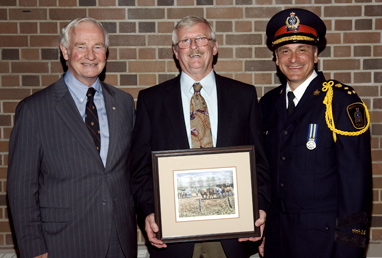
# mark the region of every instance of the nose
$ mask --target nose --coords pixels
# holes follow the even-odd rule
[[[196,43],[196,39],[190,39],[190,47],[191,49],[195,49],[198,48],[197,44]]]
[[[292,52],[290,55],[289,59],[291,63],[292,61],[292,63],[296,62],[297,58],[298,60],[298,54],[296,52]]]
[[[91,48],[87,50],[85,57],[86,58],[90,60],[94,60],[95,58],[95,56],[92,48]]]

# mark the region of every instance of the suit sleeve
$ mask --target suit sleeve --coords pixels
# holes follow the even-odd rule
[[[40,213],[38,197],[39,193],[39,187],[40,163],[42,159],[42,154],[39,133],[37,123],[33,115],[28,108],[26,103],[23,101],[18,106],[16,110],[15,123],[10,139],[9,162],[7,178],[7,190],[12,221],[14,226],[19,249],[22,257],[32,257],[46,253],[47,251],[42,231],[41,217]]]
[[[138,215],[142,219],[154,211],[153,183],[151,153],[152,148],[151,143],[151,128],[149,116],[145,104],[143,93],[141,91],[138,98],[135,125],[133,132],[132,143],[132,147],[131,170],[133,174],[132,183],[132,188]]]
[[[250,122],[251,132],[251,141],[255,144],[256,160],[256,168],[257,178],[258,196],[259,208],[267,212],[267,214],[270,207],[271,196],[271,192],[270,187],[271,183],[269,171],[269,167],[266,156],[265,151],[263,139],[263,135],[262,122],[260,108],[258,101],[257,96],[256,90],[254,90],[253,102],[251,110]]]
[[[338,176],[338,198],[337,221],[336,240],[338,243],[334,257],[356,257],[357,249],[359,253],[363,251],[360,247],[365,247],[368,233],[369,219],[372,199],[371,198],[372,192],[371,158],[370,133],[368,129],[366,132],[357,136],[337,135],[336,145]],[[349,132],[356,132],[360,130],[352,121],[352,115],[349,109],[354,103],[362,103],[357,96],[353,94],[352,99],[348,97],[346,101],[338,101],[344,104],[338,107],[334,106],[333,111],[337,115],[334,118],[337,129]],[[366,126],[367,119],[364,115],[363,122]],[[335,95],[333,101],[336,102]]]

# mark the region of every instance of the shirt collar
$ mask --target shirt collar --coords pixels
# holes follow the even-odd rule
[[[310,77],[306,80],[294,90],[293,92],[298,103],[300,99],[301,99],[304,93],[311,82],[317,75],[316,71],[314,69]],[[286,93],[287,95],[289,91],[293,91],[290,89],[290,87],[288,83],[286,89]]]
[[[68,88],[72,95],[73,96],[78,99],[81,103],[87,100],[86,94],[89,88],[88,86],[82,83],[73,76],[69,70],[65,73],[64,78],[64,80]],[[103,94],[102,93],[102,89],[101,84],[99,78],[97,78],[95,82],[91,87],[93,87],[97,91],[95,95],[95,99],[96,98]]]
[[[200,82],[203,86],[202,90],[208,94],[209,95],[211,94],[216,84],[214,73],[213,69],[208,75],[201,80],[200,81],[196,81],[193,79],[187,74],[183,72],[181,73],[181,77],[180,81],[181,83],[181,87],[184,92],[188,94],[192,94],[194,93],[193,84],[196,82]]]

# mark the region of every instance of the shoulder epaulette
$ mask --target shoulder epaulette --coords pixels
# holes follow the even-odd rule
[[[370,125],[370,115],[366,105],[363,101],[350,104],[347,108],[347,112],[350,119],[355,129],[359,131],[350,132],[337,129],[334,122],[333,115],[332,107],[333,95],[333,87],[343,90],[349,95],[356,94],[355,90],[349,86],[343,86],[340,82],[335,82],[331,80],[323,83],[322,91],[327,92],[323,102],[326,106],[325,119],[329,129],[332,131],[334,141],[336,142],[337,138],[336,134],[348,136],[357,136],[362,134],[367,131]],[[365,123],[365,119],[367,120]]]

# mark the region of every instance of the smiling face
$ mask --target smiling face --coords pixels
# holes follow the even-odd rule
[[[78,24],[70,33],[69,47],[65,48],[62,44],[60,47],[64,58],[67,62],[68,68],[74,77],[85,85],[90,86],[95,82],[98,76],[102,71],[106,64],[106,53],[107,49],[105,45],[105,37],[101,28],[89,21],[85,21]]]
[[[276,55],[276,63],[281,71],[286,77],[289,85],[292,89],[296,89],[300,85],[311,75],[314,69],[315,65],[318,61],[318,52],[317,47],[307,44],[293,43],[295,44],[290,44],[284,45],[276,49],[275,53]]]
[[[206,46],[200,47],[197,46],[194,40],[192,40],[191,47],[184,49],[180,49],[176,44],[173,49],[175,56],[179,61],[182,71],[186,73],[196,81],[200,81],[202,79],[212,71],[213,67],[213,59],[215,54],[216,56],[218,49],[218,45],[216,41],[210,40]],[[197,23],[189,27],[182,27],[177,30],[177,40],[192,39],[199,37],[204,37],[211,38],[211,33],[210,29],[207,24],[201,23]]]

